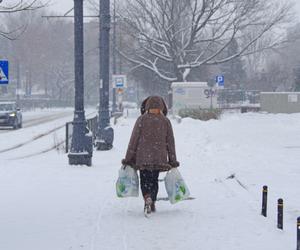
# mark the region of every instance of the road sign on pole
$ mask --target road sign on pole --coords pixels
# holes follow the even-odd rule
[[[127,86],[127,79],[126,75],[114,75],[112,76],[113,88],[126,88]]]
[[[216,78],[216,82],[219,87],[224,87],[224,81],[225,83],[224,79],[224,75],[217,75]]]
[[[0,60],[0,84],[8,84],[9,82],[9,62],[6,60]]]

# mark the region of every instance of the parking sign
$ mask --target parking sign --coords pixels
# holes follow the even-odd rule
[[[219,87],[224,87],[224,75],[217,75],[216,78],[216,82]]]

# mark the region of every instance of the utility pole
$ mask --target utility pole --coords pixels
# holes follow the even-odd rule
[[[115,0],[114,0],[114,4],[113,19],[113,74],[116,75],[117,71],[116,66],[117,68],[116,61],[116,9]],[[113,97],[112,108],[112,112],[115,113],[117,108],[116,99],[116,89],[117,88],[113,87]]]
[[[120,21],[119,24],[119,33],[118,31],[119,35],[119,50],[123,49],[122,48],[122,42],[123,44],[122,39],[123,34],[122,33],[122,29],[121,24],[122,26],[122,21]],[[122,63],[122,56],[119,56],[119,74],[123,75],[122,74],[123,70]]]
[[[113,147],[114,133],[113,129],[110,125],[109,102],[109,66],[110,62],[109,57],[109,47],[110,17],[110,0],[100,0],[100,37],[99,41],[100,45],[100,97],[98,130],[97,133],[96,146],[98,150],[109,150]]]
[[[21,105],[20,104],[21,85],[20,72],[20,63],[19,59],[16,60],[17,66],[17,81],[16,96],[17,106],[20,108]]]
[[[48,74],[46,71],[44,74],[44,93],[45,97],[48,97]]]
[[[87,123],[85,118],[84,103],[84,52],[83,48],[84,44],[83,33],[83,0],[74,0],[74,34],[75,62],[75,109],[73,123],[73,132],[70,152],[68,156],[70,165],[84,165],[91,166],[93,148],[92,141],[92,137],[87,135],[88,131],[87,126],[86,128]]]

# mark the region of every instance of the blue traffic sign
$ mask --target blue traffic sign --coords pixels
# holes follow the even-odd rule
[[[114,83],[116,83],[116,87],[119,88],[125,87],[124,86],[123,78],[116,78],[116,82]]]
[[[224,75],[217,75],[216,78],[216,82],[218,85],[219,86],[224,86],[224,81],[225,83],[224,79]]]
[[[127,79],[126,75],[114,75],[112,76],[113,84],[113,88],[126,88],[127,86]]]
[[[0,84],[8,84],[9,82],[9,62],[6,60],[0,60]]]

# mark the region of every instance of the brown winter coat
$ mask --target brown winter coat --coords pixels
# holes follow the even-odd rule
[[[131,137],[125,159],[121,160],[124,165],[129,165],[139,170],[144,169],[166,171],[174,167],[180,166],[176,159],[175,145],[173,132],[171,124],[168,118],[162,114],[162,112],[166,106],[161,97],[153,96],[147,100],[145,108],[146,112],[137,119]],[[156,109],[162,110],[157,114]]]

